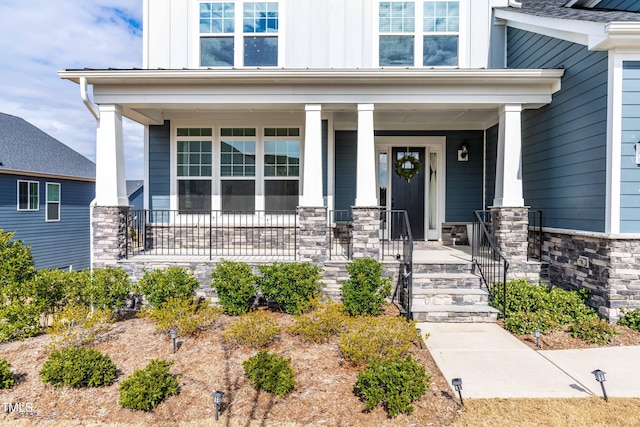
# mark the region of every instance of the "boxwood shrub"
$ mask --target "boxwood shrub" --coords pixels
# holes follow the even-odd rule
[[[108,355],[103,354],[93,348],[77,347],[72,346],[61,350],[55,350],[52,352],[40,371],[40,375],[43,381],[55,386],[66,386],[78,388],[83,387],[96,387],[109,385],[116,379],[116,367]]]
[[[264,390],[282,397],[293,389],[296,385],[294,373],[290,363],[290,359],[262,350],[252,357],[243,362],[244,371],[250,382],[257,390]]]
[[[171,363],[165,360],[153,359],[142,369],[135,370],[133,374],[126,379],[120,384],[119,391],[119,404],[127,409],[138,410],[151,411],[168,397],[178,393],[178,380],[172,376],[169,368]]]

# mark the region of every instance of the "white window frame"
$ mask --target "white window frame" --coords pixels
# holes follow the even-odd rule
[[[262,175],[263,175],[261,184],[263,197],[263,211],[266,206],[264,199],[266,191],[266,181],[272,180],[276,181],[285,180],[298,181],[298,203],[299,205],[302,189],[302,161],[303,139],[302,141],[303,129],[299,126],[287,126],[280,125],[276,126],[266,126],[262,127],[261,132],[262,137],[260,143],[262,154],[261,163]],[[267,176],[264,174],[265,162],[265,153],[264,149],[266,141],[298,141],[298,147],[299,160],[298,169],[298,176]],[[265,136],[264,133],[266,128],[294,128],[299,130],[298,136]]]
[[[283,0],[265,0],[261,1],[239,0],[235,1],[231,0],[197,0],[192,10],[190,20],[195,24],[190,26],[192,29],[191,39],[195,41],[191,45],[190,54],[191,58],[190,62],[194,68],[205,68],[225,69],[244,68],[248,69],[267,68],[276,68],[284,66],[285,50],[285,37],[283,25],[285,21],[285,5]],[[234,12],[234,33],[211,33],[201,34],[199,26],[200,3],[234,3],[235,7]],[[278,7],[278,32],[254,33],[245,33],[243,26],[243,12],[245,3],[277,3]],[[278,41],[278,47],[277,64],[274,66],[244,66],[244,37],[251,34],[257,34],[257,37],[277,37]],[[201,58],[200,39],[203,37],[233,37],[234,41],[234,64],[231,66],[205,66],[201,65]]]
[[[39,211],[39,182],[30,180],[17,180],[17,187],[16,201],[17,211]],[[28,190],[27,199],[28,197],[27,206],[29,206],[25,209],[20,207],[20,183],[28,183]],[[36,208],[31,208],[31,197],[30,188],[31,184],[35,184],[37,189],[36,200]]]
[[[61,184],[56,182],[46,182],[45,185],[46,200],[45,207],[45,217],[46,222],[61,222]],[[49,185],[54,185],[58,187],[58,201],[49,201]],[[49,218],[49,204],[57,204],[57,218],[53,219]]]
[[[172,127],[172,133],[173,141],[171,153],[171,173],[173,177],[171,185],[175,186],[170,193],[175,194],[175,201],[170,201],[170,206],[171,210],[179,211],[179,181],[192,181],[199,180],[211,182],[212,193],[215,194],[214,186],[215,182],[214,178],[215,174],[215,154],[216,156],[215,133],[216,129],[208,125],[183,125]],[[212,160],[210,176],[185,176],[177,174],[178,158],[178,142],[187,142],[190,141],[211,141],[211,151]],[[177,133],[178,128],[196,129],[200,128],[211,129],[213,135],[209,136],[178,136]],[[178,212],[177,215],[195,215],[192,213],[183,212],[183,213]],[[211,210],[215,209],[212,194],[211,203]]]

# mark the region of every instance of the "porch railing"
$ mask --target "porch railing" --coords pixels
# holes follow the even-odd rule
[[[329,246],[328,251],[328,258],[333,260],[340,259],[352,260],[352,250],[353,246],[352,236],[353,226],[351,210],[332,210],[328,212],[328,228],[327,230]]]
[[[496,288],[503,290],[502,301],[503,301],[502,314],[505,318],[507,314],[507,302],[506,281],[509,263],[503,254],[495,244],[495,213],[490,211],[475,211],[473,217],[473,230],[470,239],[470,244],[472,248],[472,261],[475,269],[479,272],[483,282],[493,299],[495,295]],[[495,286],[501,283],[504,286]]]
[[[295,211],[269,212],[264,211],[244,212],[211,211],[203,212],[182,212],[175,210],[131,210],[127,218],[126,245],[126,257],[137,255],[176,255],[207,256],[211,259],[216,256],[260,256],[279,257],[283,259],[296,259],[297,247],[297,216]]]
[[[528,243],[527,260],[536,259],[534,260],[542,261],[542,211],[540,210],[530,210],[528,214]]]

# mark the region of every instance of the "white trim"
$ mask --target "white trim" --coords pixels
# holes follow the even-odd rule
[[[45,222],[61,222],[61,184],[56,182],[45,182]],[[57,203],[58,207],[58,219],[49,219],[49,211],[48,206],[50,202],[49,199],[48,185],[58,185],[58,195],[59,201],[50,203]]]
[[[32,211],[30,212],[39,211],[39,181],[26,180],[22,180],[18,179],[16,185],[17,190],[16,195],[16,205],[17,211],[25,212]],[[28,196],[27,205],[30,206],[30,184],[35,183],[37,186],[37,193],[36,198],[37,204],[37,208],[33,209],[29,207],[26,209],[20,209],[20,183],[25,182],[29,184],[27,189],[28,191],[27,198]]]
[[[149,139],[150,137],[149,126],[145,124],[143,134],[143,178],[143,209],[148,210],[150,207],[150,187],[149,185],[150,181],[149,170],[150,170],[149,166],[150,154],[149,156],[150,143]]]

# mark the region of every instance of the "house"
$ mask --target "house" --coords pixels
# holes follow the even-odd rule
[[[61,269],[83,269],[90,267],[90,227],[89,206],[95,195],[95,164],[70,148],[21,118],[0,112],[0,229],[15,233],[14,239],[21,240],[30,247],[36,268]]]
[[[145,125],[145,249],[193,256],[236,253],[245,244],[274,258],[283,256],[323,264],[335,254],[334,243],[346,236],[345,257],[385,257],[385,244],[411,234],[413,241],[446,241],[458,225],[474,221],[473,211],[491,211],[492,238],[509,264],[509,277],[528,277],[540,274],[541,266],[528,261],[530,234],[541,241],[540,257],[554,285],[588,288],[591,302],[608,319],[617,320],[623,307],[640,306],[640,171],[639,161],[640,7],[634,0],[418,0],[414,1],[348,0],[273,0],[260,2],[240,0],[144,0],[143,69],[81,69],[60,71],[60,77],[79,83],[83,100],[98,121],[96,199],[93,206],[94,232],[111,242],[110,249],[93,246],[94,263],[115,264],[132,255],[121,223],[128,220],[123,153],[122,116]],[[529,223],[530,212],[542,212],[542,226]],[[91,84],[93,101],[86,97]]]
[[[144,180],[127,180],[126,182],[127,196],[129,201],[129,205],[132,210],[143,210],[144,208],[143,198],[144,198]]]

